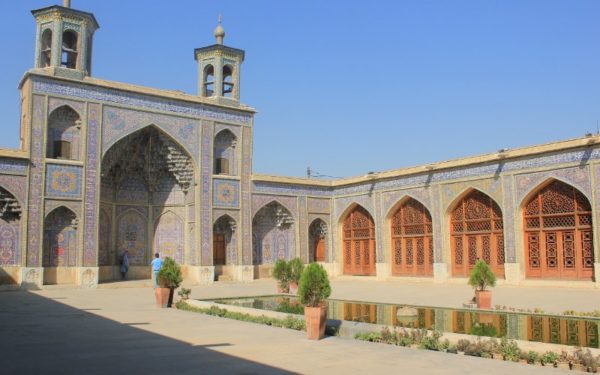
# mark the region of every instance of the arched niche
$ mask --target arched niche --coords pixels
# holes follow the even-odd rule
[[[214,170],[214,174],[221,175],[237,175],[237,163],[236,152],[237,138],[231,131],[224,129],[217,134],[214,139],[214,148],[213,152],[214,164],[213,162]]]
[[[260,209],[254,216],[252,229],[253,233],[253,260],[254,264],[271,264],[275,263],[277,259],[284,259],[289,260],[295,256],[295,224],[292,216],[289,210],[274,200]]]
[[[353,205],[343,217],[342,224],[342,248],[343,270],[344,274],[351,275],[357,275],[372,276],[376,274],[376,267],[375,226],[373,218],[365,208],[359,205]]]
[[[46,150],[46,157],[56,159],[79,160],[81,156],[81,119],[79,114],[69,106],[65,105],[57,108],[50,113],[48,120]]]
[[[309,229],[309,262],[328,262],[328,243],[329,229],[327,224],[324,220],[317,218],[310,224]]]
[[[42,265],[45,267],[73,267],[77,265],[78,233],[78,219],[76,214],[68,208],[64,206],[60,206],[49,213],[44,220],[43,260]]]

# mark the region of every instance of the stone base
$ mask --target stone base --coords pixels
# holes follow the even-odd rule
[[[99,267],[77,267],[77,275],[76,284],[83,288],[95,288],[98,286],[99,274]]]
[[[505,285],[516,285],[520,284],[523,278],[522,276],[521,267],[519,263],[504,263],[505,275]]]
[[[391,275],[391,268],[389,263],[376,263],[376,275],[375,275],[377,280],[384,280],[388,279]]]
[[[186,266],[184,274],[184,282],[194,285],[209,285],[214,283],[215,277],[215,266]]]
[[[27,289],[40,289],[43,284],[43,267],[21,267],[21,273],[20,284],[22,288]]]
[[[596,288],[600,288],[600,263],[594,263],[594,281]]]
[[[434,275],[433,279],[434,283],[444,283],[448,280],[449,276],[449,268],[448,264],[444,263],[434,263],[433,266],[433,271]]]
[[[20,283],[22,277],[21,272],[21,267],[17,266],[0,266],[0,286],[13,287],[17,287]]]
[[[233,269],[234,280],[240,282],[252,282],[254,279],[254,266],[252,265],[235,265],[237,266],[233,266],[232,265]]]

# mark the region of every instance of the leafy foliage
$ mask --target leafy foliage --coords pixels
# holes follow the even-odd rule
[[[158,280],[158,284],[162,287],[167,288],[174,289],[178,288],[181,284],[183,280],[180,267],[171,257],[166,257],[163,262],[163,264],[157,276]]]
[[[325,299],[329,297],[331,293],[331,289],[327,273],[321,265],[317,263],[310,263],[304,270],[300,279],[298,293],[300,298],[300,302],[305,305],[311,307],[317,307],[321,305]]]
[[[278,259],[275,264],[272,273],[273,277],[277,280],[280,287],[285,290],[289,288],[290,274],[290,268],[288,263],[283,259]]]
[[[298,283],[301,277],[302,273],[304,269],[304,265],[301,259],[296,257],[288,262],[289,281],[292,282]]]
[[[487,286],[494,287],[496,283],[496,278],[488,264],[482,260],[478,260],[474,266],[470,274],[469,280],[469,284],[474,288],[481,291],[486,290]]]

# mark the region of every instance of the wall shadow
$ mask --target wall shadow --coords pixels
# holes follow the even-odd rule
[[[93,308],[80,310],[60,303],[61,297],[50,299],[25,291],[0,292],[0,329],[2,339],[0,343],[0,367],[5,374],[173,374],[291,374],[288,371],[211,350],[211,348],[230,344],[225,342],[216,342],[212,345],[198,346],[142,330],[148,323],[133,319],[131,323],[122,324],[93,314],[85,310],[100,310]]]

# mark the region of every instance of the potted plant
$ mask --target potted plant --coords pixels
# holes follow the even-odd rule
[[[469,279],[469,283],[475,290],[477,307],[481,309],[491,309],[492,304],[491,301],[491,291],[485,289],[489,286],[494,287],[496,282],[496,278],[488,264],[482,260],[478,260],[471,271]]]
[[[167,303],[165,303],[164,298],[164,291],[161,291],[161,307],[171,307],[173,299],[174,290],[179,287],[183,279],[182,276],[180,267],[171,257],[166,257],[163,262],[163,264],[157,276],[159,287],[158,289],[168,289],[167,299]]]
[[[304,267],[304,265],[300,258],[294,258],[288,262],[289,282],[289,292],[292,294],[297,294],[298,288],[298,284],[302,274]]]
[[[299,293],[300,301],[305,307],[304,309],[306,328],[308,339],[315,340],[319,340],[324,336],[325,330],[327,307],[324,300],[329,297],[331,293],[331,289],[327,273],[323,267],[317,263],[310,263],[304,270],[300,279],[299,286]]]
[[[289,293],[289,275],[290,277],[289,264],[283,259],[278,259],[275,264],[272,273],[273,277],[277,280],[277,293]]]

